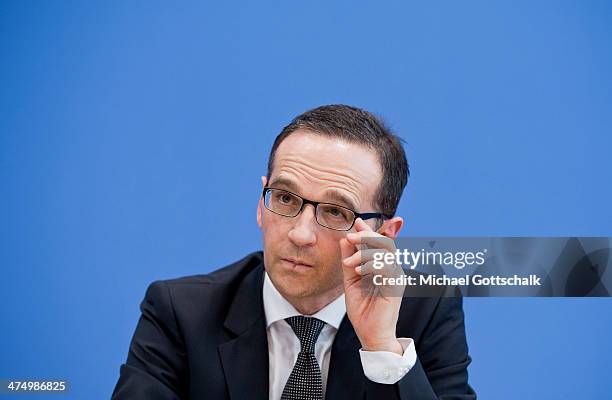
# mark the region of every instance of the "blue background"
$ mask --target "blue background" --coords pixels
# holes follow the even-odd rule
[[[383,116],[405,141],[412,175],[398,212],[408,220],[404,235],[612,235],[610,150],[612,146],[612,3],[605,1],[554,1],[382,2],[326,1],[240,2],[136,2],[2,1],[0,9],[0,378],[68,378],[72,385],[71,398],[109,398],[128,349],[146,287],[152,280],[208,272],[261,247],[255,211],[268,153],[274,137],[293,116],[317,105],[340,102],[364,107]],[[592,399],[610,396],[612,299],[465,299],[468,340],[472,357],[471,382],[482,399]]]

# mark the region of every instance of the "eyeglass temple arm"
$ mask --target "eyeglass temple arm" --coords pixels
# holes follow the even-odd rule
[[[381,213],[355,213],[355,216],[364,220],[375,218],[378,218],[387,219],[389,218],[385,215]]]

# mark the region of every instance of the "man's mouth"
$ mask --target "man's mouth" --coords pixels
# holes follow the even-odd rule
[[[293,265],[293,267],[313,268],[313,265],[301,260],[292,258],[283,258],[282,260],[288,263]]]

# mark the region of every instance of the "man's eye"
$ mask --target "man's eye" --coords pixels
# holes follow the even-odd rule
[[[292,202],[293,197],[287,194],[282,194],[280,195],[279,196],[279,201],[284,204],[288,204]]]
[[[329,210],[328,208],[328,213],[331,215],[335,217],[339,217],[343,216],[343,213],[337,208],[330,208]]]

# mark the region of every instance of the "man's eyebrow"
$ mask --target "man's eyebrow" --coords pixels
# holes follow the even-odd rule
[[[288,189],[297,193],[298,191],[298,186],[292,181],[286,178],[284,178],[280,177],[275,179],[268,184],[269,187],[272,187],[283,186]]]
[[[334,189],[330,189],[324,193],[324,197],[327,200],[321,200],[320,202],[337,204],[348,208],[354,211],[358,210],[357,209],[356,205],[350,198],[339,191]],[[270,182],[269,187],[276,187],[281,186],[286,189],[296,193],[300,195],[298,186],[295,182],[286,178],[280,177],[275,179]]]
[[[338,203],[338,205],[342,205],[354,211],[358,211],[357,210],[356,204],[347,196],[340,192],[333,189],[325,192],[324,196],[330,199],[329,202]]]

